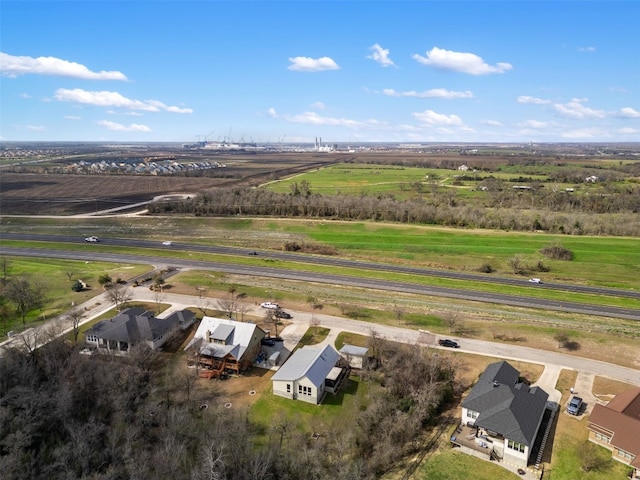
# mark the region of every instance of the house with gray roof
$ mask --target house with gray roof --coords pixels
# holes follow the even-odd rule
[[[356,346],[354,345],[346,344],[338,351],[341,355],[349,364],[352,368],[356,368],[361,369],[365,367],[367,362],[369,352],[369,348],[365,347]]]
[[[185,349],[189,353],[188,362],[205,369],[227,371],[238,374],[244,371],[252,365],[261,351],[261,342],[266,336],[266,332],[254,323],[248,322],[239,322],[235,320],[204,316],[194,336]]]
[[[314,404],[320,404],[327,393],[336,393],[349,374],[349,369],[338,352],[330,345],[324,346],[305,346],[295,351],[272,377],[273,387],[273,394],[287,398],[299,400]]]
[[[531,387],[520,380],[518,371],[506,361],[500,361],[489,365],[462,403],[462,425],[471,428],[478,444],[490,451],[491,457],[515,465],[524,467],[528,465],[533,445],[541,425],[547,405],[548,394],[539,387]]]
[[[151,349],[156,350],[162,347],[175,331],[188,329],[195,321],[195,313],[185,310],[175,312],[165,318],[159,318],[154,316],[153,312],[147,311],[140,307],[134,307],[122,311],[113,318],[99,322],[86,331],[86,343],[95,348],[100,352],[126,356],[135,344],[142,342],[148,345]]]

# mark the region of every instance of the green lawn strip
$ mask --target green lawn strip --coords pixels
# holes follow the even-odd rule
[[[628,308],[640,308],[640,300],[627,298],[621,298],[608,295],[595,295],[540,288],[523,287],[491,283],[491,276],[487,275],[485,282],[458,280],[422,275],[414,275],[399,273],[370,270],[363,268],[352,268],[340,267],[340,274],[359,278],[376,279],[428,286],[451,288],[462,290],[495,293],[560,301],[565,301],[604,306],[614,306]],[[181,258],[191,260],[215,262],[242,265],[253,265],[283,270],[315,273],[336,274],[336,267],[261,258],[246,258],[242,256],[232,256],[173,250],[169,252],[167,250],[110,246],[100,250],[106,252],[146,255],[152,254],[169,258]],[[65,244],[47,244],[43,242],[36,242],[38,246],[65,249]],[[21,246],[26,246],[25,242],[21,242]],[[306,259],[314,258],[309,255]]]
[[[282,237],[305,237],[312,241],[336,247],[341,256],[364,259],[386,258],[388,262],[470,271],[475,271],[485,264],[489,264],[500,275],[512,275],[509,259],[515,255],[522,255],[525,265],[535,266],[539,260],[552,271],[546,273],[531,273],[548,281],[576,283],[623,288],[640,289],[640,280],[636,273],[640,267],[640,251],[637,238],[563,236],[536,233],[473,231],[417,225],[383,224],[368,222],[323,221],[306,219],[228,218],[197,219],[187,218],[153,219],[140,218],[133,226],[130,219],[92,219],[95,227],[82,226],[81,232],[97,230],[99,235],[112,235],[121,237],[170,239],[205,245],[212,244],[240,246],[244,248],[255,248],[258,237],[262,243],[258,248],[280,248],[283,242]],[[540,254],[538,250],[552,243],[560,243],[574,253],[574,261],[567,262],[550,260]],[[69,232],[70,225],[51,225],[43,220],[33,219],[34,225],[28,230],[63,228],[65,234],[81,234],[77,226],[75,232]],[[15,231],[30,227],[23,219],[11,219],[10,228]],[[90,248],[96,245],[77,245]]]

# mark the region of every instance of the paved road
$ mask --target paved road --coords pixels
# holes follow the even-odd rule
[[[539,298],[441,287],[342,275],[317,273],[248,265],[228,264],[218,262],[202,261],[154,256],[121,254],[101,251],[98,245],[91,245],[96,248],[86,252],[69,251],[41,248],[0,247],[0,254],[7,255],[55,258],[155,265],[168,265],[183,269],[211,270],[234,274],[260,276],[306,282],[325,283],[350,286],[375,290],[383,290],[481,302],[547,310],[551,310],[640,321],[640,309],[625,308],[543,299]]]
[[[456,339],[461,346],[457,351],[512,360],[517,360],[545,365],[554,365],[560,368],[569,369],[610,378],[635,385],[640,385],[640,370],[547,350],[540,350],[528,347],[463,338],[465,339]],[[437,340],[444,337],[424,331],[393,326],[381,325],[318,313],[292,312],[294,318],[290,321],[294,324],[310,325],[312,318],[320,323],[323,327],[331,329],[333,336],[342,331],[365,335],[369,335],[373,332],[381,338],[404,343],[426,345],[441,349],[437,344]],[[162,303],[171,304],[170,310],[165,311],[164,316],[175,310],[201,305],[202,301],[198,296],[164,293]],[[113,307],[103,294],[88,301],[77,307],[86,309],[87,313],[84,322],[89,321]],[[155,293],[143,287],[132,289],[135,301],[156,302]],[[252,305],[249,313],[260,316],[265,311],[258,306]],[[211,305],[215,305],[216,299],[207,299]]]
[[[640,290],[627,290],[595,286],[554,283],[535,284],[525,279],[493,275],[405,266],[345,259],[337,257],[286,252],[250,250],[257,253],[259,258],[338,267],[391,272],[468,281],[482,282],[536,289],[546,289],[598,295],[607,295],[640,299]],[[242,256],[248,253],[247,249],[223,246],[174,243],[169,250],[178,251],[201,252],[215,254]],[[84,238],[75,236],[42,235],[11,233],[2,233],[3,238],[10,240],[41,241],[67,243],[84,243]],[[156,241],[102,237],[100,244],[110,246],[127,246],[139,248],[164,248]]]

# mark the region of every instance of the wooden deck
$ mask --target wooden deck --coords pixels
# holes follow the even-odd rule
[[[493,448],[493,442],[489,439],[478,437],[476,428],[460,424],[450,439],[450,440],[453,445],[460,447],[475,455],[487,460],[491,459]],[[494,452],[494,459],[497,459]]]

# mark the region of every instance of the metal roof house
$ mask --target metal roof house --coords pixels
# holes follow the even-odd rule
[[[504,360],[489,365],[462,403],[462,424],[471,428],[476,442],[488,451],[488,456],[519,466],[526,467],[547,406],[548,394],[539,387],[530,387],[519,380],[519,372]]]
[[[633,468],[630,479],[640,479],[640,387],[621,392],[605,405],[595,404],[591,413],[587,427],[589,431],[589,440],[612,451],[612,458],[629,465]]]
[[[134,307],[123,311],[113,318],[98,323],[86,331],[86,344],[96,347],[99,352],[126,355],[135,344],[143,342],[154,350],[160,348],[170,337],[173,332],[179,329],[183,330],[194,324],[196,314],[188,310],[175,312],[165,318],[158,318],[154,316],[153,312],[147,311],[140,307]]]
[[[344,379],[348,377],[349,367],[343,367],[342,356],[330,345],[323,346],[305,346],[297,350],[293,354],[272,377],[273,387],[273,394],[287,398],[299,400],[314,404],[320,404],[327,393],[334,393],[338,390]]]
[[[239,373],[251,366],[260,352],[261,348],[261,341],[267,333],[254,323],[240,322],[230,319],[226,319],[204,316],[194,336],[185,349],[191,352],[188,361],[206,369],[218,370],[224,363],[224,369]]]
[[[366,364],[367,359],[370,348],[357,346],[354,345],[346,344],[338,351],[341,355],[349,364],[353,368],[362,369]]]

